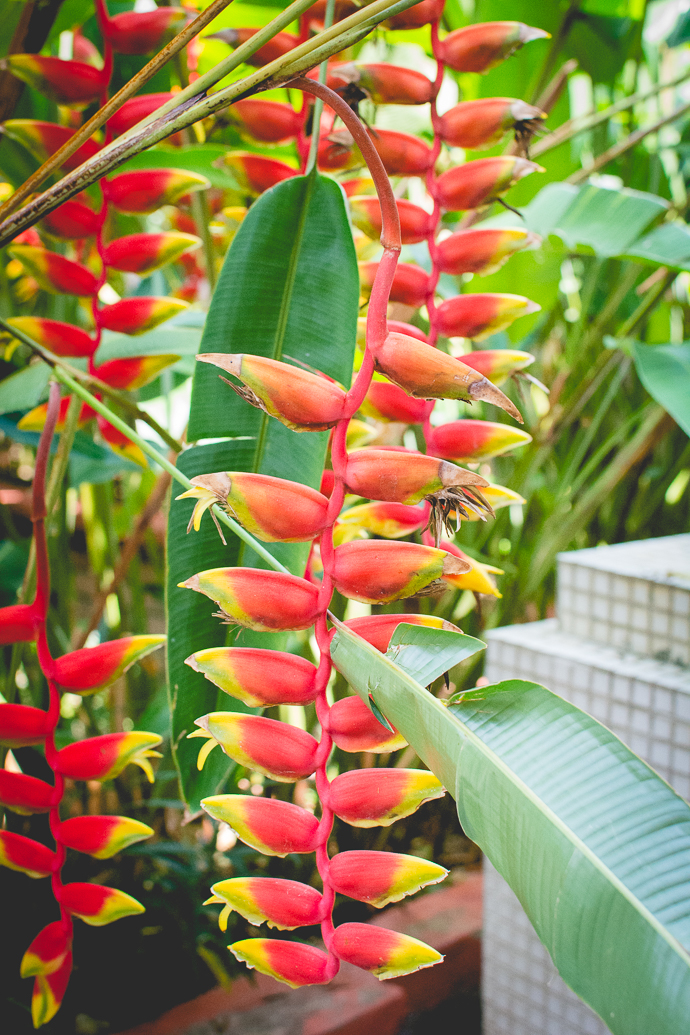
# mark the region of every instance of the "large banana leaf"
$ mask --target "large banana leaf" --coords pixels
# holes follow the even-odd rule
[[[601,723],[536,683],[512,680],[466,693],[446,707],[397,665],[339,624],[331,651],[337,668],[364,700],[372,700],[454,795],[464,830],[479,846],[514,890],[564,980],[597,1012],[616,1035],[677,1035],[688,1030],[690,1003],[690,807]],[[430,672],[434,666],[434,630],[425,630]],[[417,656],[416,671],[423,684],[427,677]]]
[[[249,211],[226,256],[206,322],[200,352],[246,352],[293,360],[316,368],[347,384],[352,372],[360,286],[353,240],[341,188],[333,181],[315,174],[288,180],[262,195]],[[171,503],[168,531],[168,574],[169,680],[171,697],[173,750],[185,799],[195,808],[200,798],[218,791],[232,766],[219,752],[213,752],[201,773],[196,770],[198,742],[183,739],[194,727],[194,719],[214,709],[241,710],[241,706],[183,663],[196,650],[225,643],[230,632],[213,615],[214,605],[205,598],[176,586],[195,572],[218,566],[265,566],[263,562],[226,530],[228,546],[224,548],[210,519],[204,518],[200,533],[184,534],[193,501]],[[229,437],[229,441],[194,447],[180,456],[179,466],[189,476],[221,470],[253,470],[318,487],[325,461],[327,433],[296,434],[241,400],[218,376],[219,371],[205,364],[196,364],[188,437],[194,439]],[[293,573],[303,575],[310,544],[270,544],[270,551]],[[283,635],[242,633],[240,644],[285,649]]]
[[[690,436],[690,343],[674,345],[647,345],[640,342],[633,342],[632,352],[639,377],[647,390],[671,415],[685,432]]]

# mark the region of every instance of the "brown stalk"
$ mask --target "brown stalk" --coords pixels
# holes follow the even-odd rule
[[[38,187],[70,157],[121,107],[124,102],[133,96],[173,57],[224,9],[230,4],[233,0],[213,0],[210,6],[181,31],[173,40],[149,61],[147,65],[130,80],[68,140],[36,170],[14,194],[0,208],[0,220],[16,210]],[[0,110],[5,119],[4,102]],[[11,76],[15,83],[20,81]]]
[[[111,580],[107,587],[101,590],[96,596],[87,626],[74,637],[72,650],[77,650],[84,646],[90,633],[98,627],[109,595],[115,592],[125,577],[132,561],[140,548],[149,525],[163,504],[172,479],[168,472],[163,471],[158,477],[145,506],[138,518],[134,529],[129,537],[124,541],[120,554],[120,558]],[[174,454],[169,458],[174,459]]]

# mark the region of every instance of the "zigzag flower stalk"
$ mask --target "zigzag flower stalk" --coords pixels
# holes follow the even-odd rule
[[[57,750],[55,740],[62,690],[88,695],[107,687],[138,659],[163,644],[164,636],[134,636],[53,658],[48,645],[47,622],[50,594],[50,573],[45,524],[46,517],[45,484],[50,446],[60,413],[60,387],[53,382],[36,459],[32,511],[37,567],[37,583],[34,601],[22,608],[14,607],[0,609],[0,642],[36,641],[39,664],[48,684],[49,704],[47,711],[22,704],[0,703],[0,744],[8,748],[43,745],[46,761],[55,775],[53,784],[6,768],[0,770],[0,805],[21,815],[48,813],[55,850],[8,830],[0,830],[0,864],[35,878],[49,877],[61,917],[40,930],[22,958],[21,975],[34,978],[32,1017],[35,1028],[47,1023],[60,1007],[72,970],[73,917],[97,927],[145,909],[135,898],[117,889],[90,883],[63,883],[63,869],[68,848],[105,860],[154,832],[140,821],[114,816],[85,816],[61,820],[60,809],[66,778],[84,780],[113,779],[130,761],[141,765],[153,779],[149,759],[162,739],[155,734],[142,732],[118,733],[79,741]]]

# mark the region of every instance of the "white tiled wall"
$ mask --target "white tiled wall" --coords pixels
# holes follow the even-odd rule
[[[508,627],[488,632],[487,677],[492,682],[514,677],[538,681],[604,723],[690,801],[690,534],[560,555],[559,559],[557,619]],[[487,861],[485,867],[482,997],[484,1035],[607,1035],[609,1029],[561,980],[513,892]]]

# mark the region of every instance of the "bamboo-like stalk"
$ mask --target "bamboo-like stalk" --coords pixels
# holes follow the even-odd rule
[[[283,84],[360,40],[384,20],[413,6],[417,0],[400,0],[393,4],[388,0],[377,0],[365,8],[248,76],[213,94],[205,93],[231,70],[228,63],[235,67],[248,57],[281,28],[296,16],[297,9],[307,9],[314,0],[298,0],[269,25],[273,27],[265,39],[262,35],[263,30],[235,51],[233,55],[181,92],[171,101],[149,116],[0,224],[0,247],[90,185],[117,168],[130,158],[165,138],[251,94]],[[188,97],[189,91],[197,91]]]

